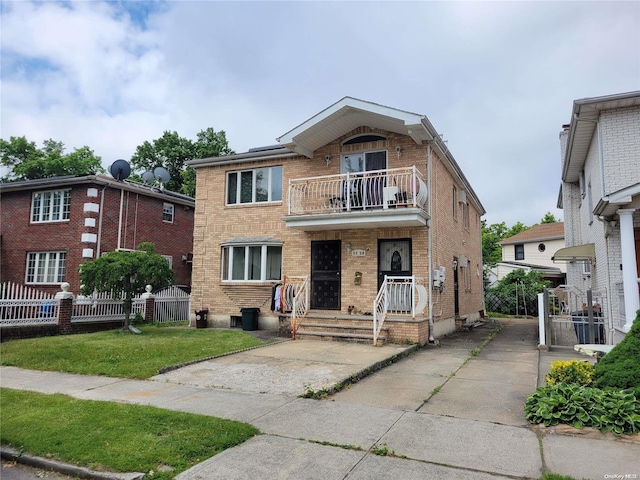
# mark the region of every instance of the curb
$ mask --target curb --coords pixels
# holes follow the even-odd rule
[[[111,472],[100,472],[50,459],[23,454],[18,451],[6,446],[0,446],[0,453],[1,458],[33,467],[56,472],[67,475],[80,478],[99,480],[140,480],[144,478],[145,474],[138,472],[123,473]]]

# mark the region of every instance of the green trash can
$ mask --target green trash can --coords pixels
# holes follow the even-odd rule
[[[258,315],[261,309],[257,308],[247,308],[241,308],[242,318],[242,329],[245,331],[251,331],[258,330]]]

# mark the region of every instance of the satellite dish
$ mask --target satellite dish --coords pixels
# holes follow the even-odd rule
[[[145,184],[149,184],[152,183],[155,177],[152,171],[145,171],[142,175],[142,180]]]
[[[120,181],[125,179],[129,177],[131,171],[129,163],[124,160],[120,159],[114,162],[110,167],[109,170],[111,174],[116,180]]]
[[[162,184],[170,180],[170,176],[168,171],[164,168],[162,167],[158,167],[154,169],[153,174],[158,182]]]

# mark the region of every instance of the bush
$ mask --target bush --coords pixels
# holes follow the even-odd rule
[[[588,426],[597,428],[602,432],[612,432],[616,435],[627,434],[635,434],[640,432],[640,402],[636,399],[633,389],[617,391],[586,387],[575,384],[558,384],[538,388],[536,392],[528,397],[525,406],[525,416],[530,423],[551,426],[561,423],[572,425],[577,428]]]
[[[569,384],[576,384],[584,386],[587,386],[591,384],[594,370],[592,365],[586,361],[571,360],[569,361],[559,361],[553,362],[549,373],[545,378],[547,384],[554,385],[562,383]]]
[[[639,310],[630,330],[622,341],[617,345],[599,361],[596,365],[594,373],[594,386],[601,388],[609,387],[617,389],[621,389],[634,388],[639,395],[640,393],[640,310]]]

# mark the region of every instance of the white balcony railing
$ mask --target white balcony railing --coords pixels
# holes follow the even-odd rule
[[[411,167],[342,174],[316,177],[289,180],[288,211],[289,215],[300,215],[339,212],[346,212],[409,207],[424,209],[427,199],[427,188],[422,175],[415,166]]]

